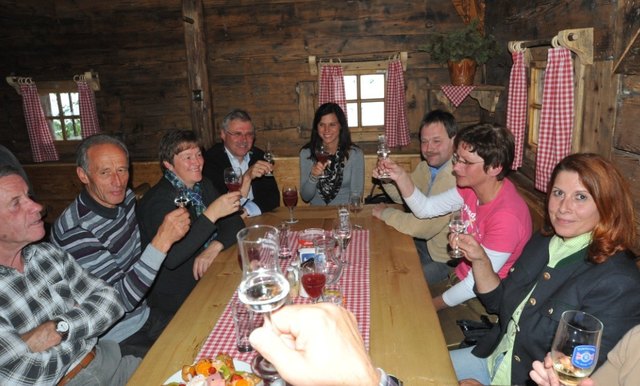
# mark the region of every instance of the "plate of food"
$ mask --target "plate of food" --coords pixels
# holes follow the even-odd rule
[[[214,358],[203,358],[191,365],[185,365],[182,369],[177,371],[162,384],[165,386],[262,386],[263,384],[261,379],[251,372],[251,368],[249,364],[245,362],[231,358],[228,354],[220,353]]]

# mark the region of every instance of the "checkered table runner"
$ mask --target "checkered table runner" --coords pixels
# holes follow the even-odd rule
[[[345,306],[354,314],[358,322],[358,326],[366,347],[368,350],[370,339],[370,294],[369,281],[370,277],[369,234],[369,230],[353,230],[351,241],[346,250],[348,265],[345,266],[340,282],[342,288]],[[238,298],[235,292],[218,321],[204,343],[195,360],[213,357],[221,352],[226,352],[236,359],[248,362],[256,355],[255,350],[244,354],[236,350],[233,320],[230,306]],[[289,242],[293,252],[297,250],[299,232],[291,232]],[[298,297],[293,302],[297,304],[310,303],[311,299]],[[290,263],[290,259],[282,259],[281,264],[283,272]]]
[[[441,89],[447,97],[454,105],[454,106],[458,107],[471,92],[475,86],[471,85],[472,86],[463,86],[445,85],[441,85]]]

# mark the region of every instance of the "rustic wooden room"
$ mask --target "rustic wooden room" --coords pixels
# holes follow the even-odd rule
[[[550,183],[555,166],[569,154],[595,153],[618,170],[628,185],[634,213],[625,214],[640,232],[640,4],[633,0],[550,1],[464,0],[399,1],[395,0],[83,0],[0,0],[1,29],[0,142],[19,161],[43,210],[45,227],[49,229],[86,187],[76,166],[76,150],[83,139],[95,134],[108,134],[127,146],[130,166],[127,184],[140,203],[166,175],[159,144],[170,131],[193,131],[204,154],[218,144],[230,142],[247,137],[271,165],[256,178],[275,182],[278,195],[274,205],[255,217],[243,203],[255,201],[256,184],[238,203],[245,225],[274,224],[296,217],[300,220],[286,227],[295,238],[294,257],[308,228],[330,229],[342,206],[351,208],[352,244],[340,250],[340,255],[366,244],[366,296],[358,299],[358,289],[343,289],[345,304],[353,306],[366,303],[366,311],[355,316],[372,363],[410,385],[450,384],[456,376],[447,354],[469,338],[460,320],[480,321],[484,314],[497,321],[477,298],[452,305],[444,294],[455,282],[430,283],[422,276],[409,221],[396,226],[377,214],[379,202],[406,214],[417,213],[399,181],[389,190],[396,173],[385,179],[379,166],[387,157],[420,187],[414,170],[432,170],[425,148],[432,145],[422,132],[426,113],[436,110],[452,114],[459,130],[481,124],[505,128],[514,138],[514,155],[507,178],[526,204],[531,220],[529,235],[549,225]],[[148,354],[128,384],[157,385],[167,381],[175,371],[217,351],[216,330],[226,318],[234,335],[228,303],[244,271],[236,245],[220,253]],[[362,154],[364,184],[358,188],[359,203],[330,201],[340,193],[319,191],[325,201],[306,198],[303,186],[310,180],[324,187],[333,178],[332,163],[317,177],[318,150],[306,170],[300,150],[312,153],[321,123],[314,127],[319,106],[334,103],[343,111],[353,145],[359,150],[336,164],[339,174]],[[236,108],[250,114],[252,133],[231,132],[224,117]],[[447,164],[454,170],[475,164],[458,150]],[[342,280],[349,280],[355,260],[341,263]],[[624,248],[639,256],[640,242],[637,238]],[[288,202],[284,187],[296,189],[295,203]],[[243,363],[252,361],[253,353],[232,355]]]

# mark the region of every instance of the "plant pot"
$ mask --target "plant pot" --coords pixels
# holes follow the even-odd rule
[[[472,85],[475,77],[476,67],[476,63],[474,60],[465,58],[459,61],[448,61],[448,65],[450,76],[451,83],[455,86],[466,85]]]

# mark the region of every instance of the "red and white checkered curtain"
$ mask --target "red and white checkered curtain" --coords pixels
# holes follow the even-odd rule
[[[526,68],[524,62],[524,52],[512,52],[513,65],[511,71],[509,84],[507,114],[507,127],[513,134],[515,138],[515,156],[511,169],[516,170],[522,166],[524,141],[525,133],[527,110],[527,83]]]
[[[571,141],[574,118],[574,89],[572,60],[570,50],[563,47],[549,49],[543,92],[536,165],[535,188],[545,193],[553,169],[558,162],[571,152]]]
[[[401,60],[393,60],[389,62],[387,73],[387,82],[385,102],[385,134],[388,146],[393,148],[408,145],[410,142],[410,137],[407,120],[406,111],[405,88],[402,65]]]
[[[55,161],[59,160],[58,154],[53,142],[51,130],[46,120],[44,112],[41,105],[36,85],[33,81],[20,83],[20,88],[23,101],[23,108],[34,161],[34,162]]]
[[[81,128],[82,139],[101,132],[97,116],[97,112],[94,93],[85,80],[77,82],[79,97]]]
[[[344,75],[342,66],[336,65],[321,65],[319,95],[318,104],[319,106],[325,103],[332,102],[338,104],[347,116],[346,99],[344,81]]]

